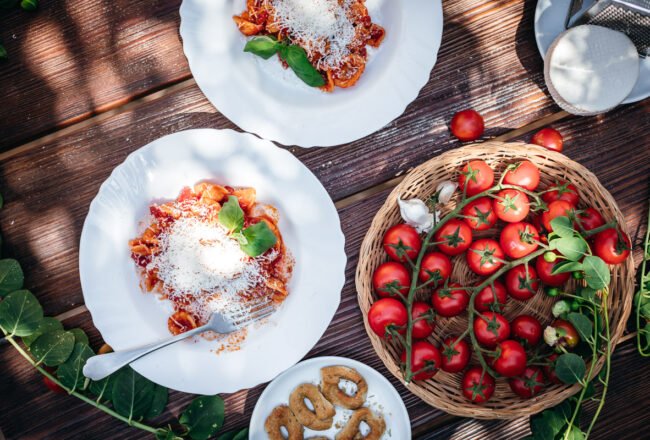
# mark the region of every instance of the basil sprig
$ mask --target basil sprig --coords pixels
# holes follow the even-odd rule
[[[301,80],[311,87],[320,87],[325,85],[325,80],[321,74],[311,63],[308,58],[306,51],[301,47],[297,45],[290,45],[283,41],[280,41],[268,36],[257,36],[248,41],[244,48],[244,52],[249,52],[268,60],[274,54],[279,53],[281,57]]]
[[[244,229],[244,213],[239,204],[237,196],[229,196],[228,201],[224,203],[218,215],[219,222],[231,232],[231,236],[237,239],[243,251],[252,258],[261,255],[276,244],[277,238],[265,222],[261,221]]]

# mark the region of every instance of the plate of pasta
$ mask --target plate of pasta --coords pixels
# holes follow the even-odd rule
[[[242,129],[282,144],[305,147],[338,145],[356,140],[373,133],[399,116],[427,82],[436,59],[442,36],[442,8],[440,0],[317,0],[306,2],[299,0],[184,0],[180,8],[181,22],[180,31],[186,56],[198,86],[217,109]]]
[[[202,394],[232,392],[268,381],[300,360],[319,340],[338,308],[345,267],[344,239],[335,206],[316,177],[290,153],[252,135],[226,130],[198,129],[167,135],[132,153],[103,184],[90,206],[81,237],[79,263],[84,300],[103,339],[116,350],[133,348],[170,337],[206,323],[213,312],[239,320],[262,306],[275,308],[271,316],[228,335],[205,334],[167,347],[132,363],[134,369],[151,380],[174,390]]]

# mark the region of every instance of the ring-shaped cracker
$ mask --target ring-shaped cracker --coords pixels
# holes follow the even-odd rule
[[[321,369],[321,390],[323,394],[329,401],[335,405],[350,409],[358,409],[365,403],[368,386],[364,378],[355,370],[351,368],[343,366],[329,366]],[[341,380],[347,380],[356,384],[357,390],[355,394],[351,396],[339,388],[339,384]]]
[[[285,440],[280,427],[285,427],[288,433],[288,440],[304,440],[303,427],[298,421],[287,405],[281,405],[274,408],[271,413],[267,418],[265,422],[265,429],[270,440]]]
[[[317,386],[309,383],[305,383],[298,386],[291,394],[289,400],[289,407],[296,418],[302,425],[312,430],[321,431],[331,428],[333,422],[333,418],[336,412],[333,405],[325,398]],[[314,409],[313,411],[305,404],[305,398],[310,401]]]
[[[365,440],[379,440],[385,431],[386,425],[383,418],[374,414],[369,408],[365,407],[355,411],[341,431],[335,437],[336,440],[355,440],[361,438]],[[361,437],[360,426],[361,422],[365,422],[369,427],[370,431],[365,437]]]

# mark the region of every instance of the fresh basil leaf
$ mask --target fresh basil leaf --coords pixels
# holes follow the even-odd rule
[[[23,10],[31,12],[36,10],[38,6],[38,0],[21,0],[20,5]]]
[[[82,329],[78,328],[74,328],[68,331],[74,335],[75,339],[76,344],[77,343],[81,343],[87,345],[89,345],[89,341],[88,337]]]
[[[241,248],[248,256],[255,257],[261,255],[276,244],[277,240],[276,236],[264,221],[259,222],[250,226],[242,231],[242,235],[246,238],[246,243],[240,241]]]
[[[587,251],[587,246],[583,240],[577,237],[563,237],[565,238],[560,238],[553,241],[555,248],[563,255],[569,260],[574,261],[578,261],[584,256]]]
[[[37,361],[51,367],[63,364],[70,356],[73,351],[75,344],[75,339],[72,333],[61,330],[57,330],[47,333],[45,333],[37,338],[30,346],[30,350]]]
[[[115,375],[111,375],[99,381],[91,381],[89,388],[90,392],[97,397],[96,401],[101,402],[106,402],[111,401],[112,397],[112,393]]]
[[[579,427],[575,425],[571,425],[568,429],[568,434],[565,438],[568,440],[583,440],[585,439],[585,435]]]
[[[598,294],[596,290],[592,288],[587,286],[588,287],[582,287],[579,292],[580,297],[589,302],[594,304],[598,304],[597,298],[596,294]]]
[[[559,236],[564,238],[573,237],[576,232],[573,228],[572,224],[568,217],[564,216],[560,216],[562,217],[557,217],[553,219],[550,223],[553,231]]]
[[[302,47],[295,45],[291,45],[289,46],[283,46],[280,50],[281,57],[301,80],[311,87],[320,87],[325,85],[325,80],[319,71],[313,66],[309,60],[306,52]]]
[[[0,298],[4,297],[14,291],[21,289],[24,281],[24,275],[20,265],[15,259],[2,259],[0,262]]]
[[[279,51],[282,46],[282,43],[275,39],[271,37],[267,36],[259,36],[251,39],[247,42],[244,48],[244,52],[249,52],[261,57],[265,59],[268,59],[274,55]]]
[[[81,389],[81,390],[85,389],[84,383],[86,379],[82,372],[83,367],[88,359],[95,354],[88,345],[77,341],[72,352],[72,353],[66,361],[57,368],[57,375],[62,384],[72,390]]]
[[[229,196],[227,201],[222,207],[218,214],[219,222],[231,232],[239,232],[244,224],[244,213],[239,204],[237,197],[233,196]]]
[[[562,273],[578,271],[582,270],[582,263],[575,261],[565,260],[555,264],[551,272],[553,275]]]
[[[35,332],[43,319],[43,311],[41,305],[32,293],[26,290],[20,290],[10,293],[0,304],[0,326],[7,334],[19,336],[23,337],[28,336]]]
[[[585,274],[585,279],[588,286],[596,290],[600,290],[610,285],[610,275],[609,268],[605,262],[600,257],[594,256],[586,256],[583,261],[583,266]]]
[[[553,409],[548,409],[539,414],[532,416],[530,422],[531,431],[535,440],[554,440],[557,434],[562,431],[566,423],[563,417]]]
[[[179,436],[177,436],[171,428],[168,429],[166,428],[162,429],[160,429],[156,432],[155,436],[157,440],[183,440],[183,438]]]
[[[568,313],[567,318],[576,329],[580,335],[583,341],[593,340],[593,325],[590,319],[583,315],[579,313]]]
[[[162,386],[155,384],[151,405],[150,409],[145,416],[146,419],[152,419],[160,415],[164,410],[167,404],[168,400],[168,389]]]
[[[152,394],[154,390],[155,384],[134,371],[131,367],[125,367],[118,371],[115,375],[112,393],[112,402],[116,411],[130,420],[144,417],[150,409],[152,401]]]
[[[583,359],[579,356],[573,353],[566,353],[557,358],[555,371],[557,376],[562,382],[569,384],[575,384],[584,378],[586,371],[586,365]]]
[[[225,411],[223,399],[217,395],[214,396],[201,396],[194,399],[181,415],[178,421],[187,428],[188,434],[192,440],[206,440],[214,435],[223,426],[225,415]]]
[[[245,428],[239,431],[230,431],[223,434],[219,435],[218,440],[248,440],[248,432],[249,432],[248,428]]]
[[[63,330],[63,327],[60,321],[55,318],[49,317],[44,317],[41,321],[37,329],[30,335],[22,337],[22,342],[28,347],[40,336],[46,333],[58,330]]]

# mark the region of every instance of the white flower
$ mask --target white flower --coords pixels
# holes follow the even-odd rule
[[[438,196],[438,202],[444,205],[448,203],[451,199],[455,192],[458,187],[458,183],[447,180],[439,183],[436,189]]]
[[[402,200],[400,195],[398,198],[398,203],[401,216],[405,223],[415,228],[420,233],[425,232],[429,232],[433,226],[434,220],[434,216],[429,210],[429,209],[423,201],[419,199]],[[439,219],[439,213],[437,213]]]
[[[544,340],[548,345],[552,347],[555,346],[559,339],[559,337],[555,328],[551,326],[547,326],[545,329],[543,334]]]

